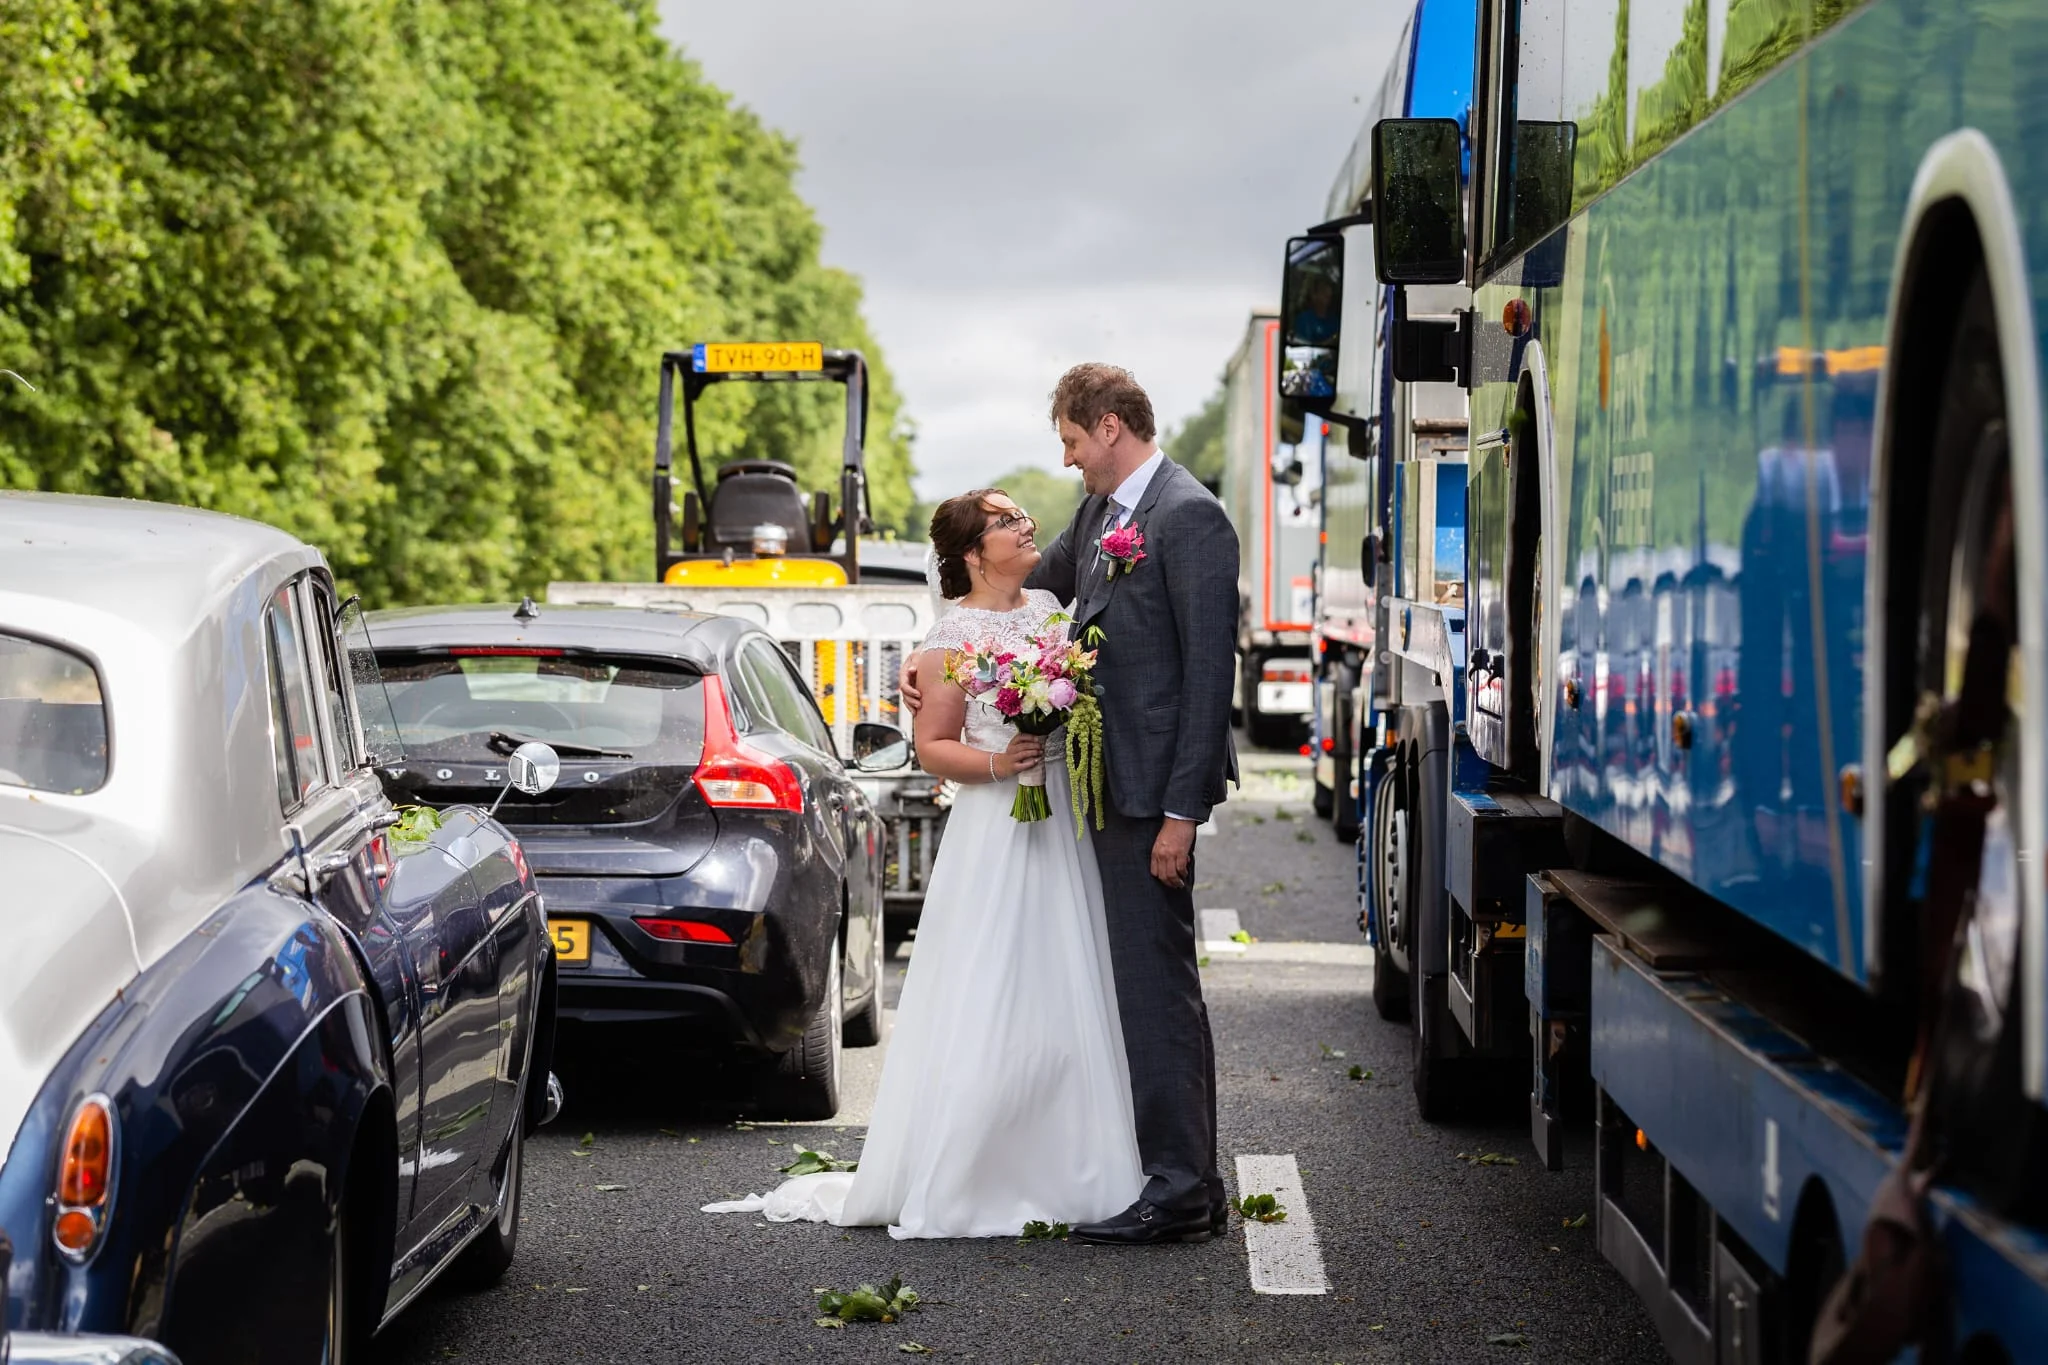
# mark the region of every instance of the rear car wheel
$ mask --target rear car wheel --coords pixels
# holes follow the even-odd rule
[[[502,1162],[502,1172],[497,1185],[499,1207],[497,1217],[464,1250],[452,1271],[458,1282],[472,1289],[488,1288],[500,1280],[513,1261],[516,1250],[523,1168],[524,1121],[513,1123]]]
[[[843,1044],[843,978],[841,955],[835,947],[830,956],[828,977],[822,999],[800,1042],[776,1059],[762,1093],[763,1106],[775,1116],[790,1121],[814,1121],[834,1118],[839,1108],[841,1056]]]
[[[883,976],[885,959],[883,937],[878,928],[874,936],[872,969],[870,975],[873,985],[869,999],[854,1015],[846,1020],[843,1031],[843,1041],[846,1046],[865,1048],[880,1045],[883,1033]]]

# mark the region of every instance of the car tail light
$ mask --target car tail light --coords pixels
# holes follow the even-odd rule
[[[84,1262],[96,1247],[106,1224],[114,1167],[116,1123],[110,1101],[96,1094],[83,1101],[74,1113],[65,1136],[55,1198],[56,1214],[53,1224],[53,1239],[60,1253],[73,1262]]]
[[[635,918],[634,923],[658,940],[732,945],[734,941],[729,933],[715,925],[703,922],[668,918]]]
[[[1307,664],[1265,664],[1262,669],[1262,680],[1266,682],[1291,682],[1304,683],[1312,680],[1312,670]]]
[[[803,812],[803,789],[796,773],[788,764],[746,746],[735,730],[721,679],[708,675],[703,679],[705,730],[702,756],[694,780],[707,803],[714,807]]]
[[[1326,737],[1321,740],[1321,749],[1326,754],[1330,754],[1334,753],[1335,747],[1335,740],[1331,737]]]

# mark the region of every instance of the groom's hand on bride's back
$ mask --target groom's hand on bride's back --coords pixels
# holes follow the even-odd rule
[[[913,654],[906,660],[899,681],[899,689],[903,707],[914,715],[920,710],[923,699],[922,694],[916,685],[917,669],[917,656]]]

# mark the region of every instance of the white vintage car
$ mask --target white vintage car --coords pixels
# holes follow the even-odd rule
[[[268,526],[195,510],[130,501],[0,492],[0,1140],[0,1226],[12,1243],[6,1322],[19,1333],[115,1333],[155,1339],[188,1360],[344,1361],[441,1270],[495,1279],[514,1254],[523,1135],[551,1115],[554,965],[537,894],[517,842],[481,810],[454,808],[431,833],[402,828],[372,764],[396,760],[373,660],[318,551]],[[536,791],[552,778],[508,754],[507,770]]]

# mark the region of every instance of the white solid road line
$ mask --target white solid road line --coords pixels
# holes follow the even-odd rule
[[[1291,1155],[1240,1155],[1235,1158],[1239,1198],[1262,1193],[1273,1194],[1286,1214],[1285,1221],[1270,1223],[1247,1220],[1243,1222],[1252,1290],[1265,1294],[1319,1295],[1328,1293],[1329,1286],[1295,1156]]]
[[[1243,953],[1247,946],[1233,938],[1242,928],[1238,911],[1233,908],[1214,909],[1203,909],[1199,913],[1203,951],[1210,953]]]

